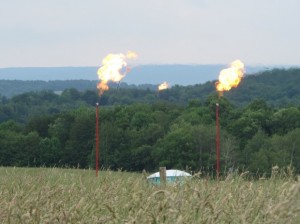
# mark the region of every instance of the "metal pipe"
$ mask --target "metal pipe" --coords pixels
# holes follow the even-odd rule
[[[95,155],[96,159],[95,163],[96,177],[98,177],[99,160],[99,112],[98,114],[99,103],[96,103],[96,150]]]
[[[219,178],[220,172],[220,136],[219,119],[219,103],[216,103],[216,170],[217,178]]]

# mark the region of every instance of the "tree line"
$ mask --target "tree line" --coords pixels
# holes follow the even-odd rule
[[[157,92],[150,89],[136,89],[113,88],[99,98],[97,90],[90,90],[80,91],[74,88],[66,89],[58,94],[51,91],[28,92],[8,98],[1,96],[0,101],[0,166],[40,166],[79,167],[83,168],[94,167],[95,161],[95,103],[100,101],[100,165],[106,169],[123,169],[131,171],[139,171],[145,169],[149,171],[155,170],[160,166],[171,168],[198,170],[205,172],[215,172],[215,112],[217,101],[220,105],[221,145],[221,166],[224,172],[229,169],[237,169],[248,170],[253,173],[260,173],[269,172],[273,166],[286,167],[291,165],[299,174],[300,144],[298,137],[300,133],[299,90],[295,87],[299,78],[299,69],[265,71],[258,75],[246,77],[242,82],[240,87],[219,97],[215,92],[213,83],[209,82],[205,84],[188,87],[175,86],[168,90],[161,92]]]
[[[283,168],[290,166],[300,173],[300,145],[300,108],[295,106],[276,108],[269,107],[264,100],[255,100],[243,107],[236,107],[226,98],[215,94],[207,97],[205,101],[192,100],[185,106],[163,101],[158,101],[152,104],[146,103],[135,103],[130,105],[108,106],[100,106],[99,118],[100,142],[100,163],[102,168],[115,170],[120,169],[131,171],[140,171],[144,169],[154,172],[160,165],[169,168],[187,169],[211,173],[215,171],[215,106],[216,102],[220,103],[221,147],[221,163],[222,173],[231,168],[247,170],[254,173],[267,173],[276,165]],[[95,107],[80,104],[77,108],[56,113],[42,113],[31,116],[23,123],[10,119],[0,123],[0,166],[48,166],[93,168],[95,163]]]

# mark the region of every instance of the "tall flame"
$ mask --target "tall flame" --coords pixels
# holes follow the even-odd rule
[[[158,86],[158,91],[161,91],[166,89],[169,88],[169,84],[166,82],[164,82]]]
[[[231,67],[226,69],[224,69],[220,72],[219,79],[215,84],[218,92],[228,91],[232,88],[234,87],[234,88],[238,86],[245,72],[244,65],[240,60],[236,60],[231,63]]]
[[[99,95],[103,95],[104,91],[109,90],[108,81],[117,82],[121,81],[130,70],[127,66],[126,58],[127,59],[133,59],[137,57],[137,53],[130,51],[128,51],[126,55],[121,53],[119,54],[108,54],[102,61],[102,66],[99,68],[97,73],[100,80],[102,80],[98,83],[97,87],[99,90]]]

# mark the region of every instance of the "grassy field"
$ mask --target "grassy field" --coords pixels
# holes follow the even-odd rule
[[[183,185],[161,186],[154,186],[148,185],[143,174],[121,172],[103,171],[99,173],[99,177],[97,179],[93,170],[60,169],[56,168],[49,169],[43,168],[8,168],[0,167],[0,223],[300,223],[300,182],[283,175],[254,181],[246,180],[245,175],[233,176],[221,181],[217,181],[206,178],[194,178]]]

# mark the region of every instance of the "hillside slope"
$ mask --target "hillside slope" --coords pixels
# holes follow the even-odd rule
[[[250,76],[246,76],[241,82],[237,89],[235,88],[228,92],[224,92],[223,96],[227,98],[235,105],[242,106],[255,99],[262,99],[272,106],[281,106],[291,104],[295,105],[300,104],[300,89],[299,85],[300,81],[300,69],[296,68],[289,69],[275,69],[258,73]],[[160,98],[169,101],[185,104],[192,99],[198,99],[202,101],[206,99],[208,95],[216,93],[214,81],[210,81],[203,84],[183,87],[181,86],[175,86],[170,89],[160,93]]]
[[[244,105],[254,99],[259,98],[263,99],[271,105],[276,106],[282,106],[290,104],[299,105],[300,103],[300,89],[299,85],[300,81],[300,68],[292,68],[287,70],[281,69],[274,69],[270,71],[265,71],[257,74],[253,76],[249,76],[244,79],[241,83],[239,87],[225,94],[230,100],[236,104],[240,105]]]
[[[297,83],[300,83],[300,69],[294,68],[289,69],[276,69],[262,72],[249,76],[245,77],[237,88],[233,89],[229,92],[224,92],[224,96],[228,99],[235,105],[242,106],[255,99],[262,99],[272,106],[281,106],[291,104],[296,105],[300,104],[300,88]],[[173,103],[185,105],[191,100],[196,99],[202,101],[206,100],[209,95],[216,94],[215,85],[215,81],[208,81],[207,83],[185,86],[175,85],[171,88],[159,93],[156,93],[157,85],[148,84],[142,85],[128,85],[127,83],[111,84],[111,90],[104,93],[102,98],[102,102],[108,105],[123,104],[128,104],[136,102],[145,102],[152,103],[158,100],[164,100]],[[96,85],[97,81],[81,80],[51,81],[38,81],[0,80],[0,95],[10,97],[25,92],[46,90],[57,91],[63,91],[67,89],[73,88],[83,92],[87,90],[92,90],[89,94],[97,95]]]

